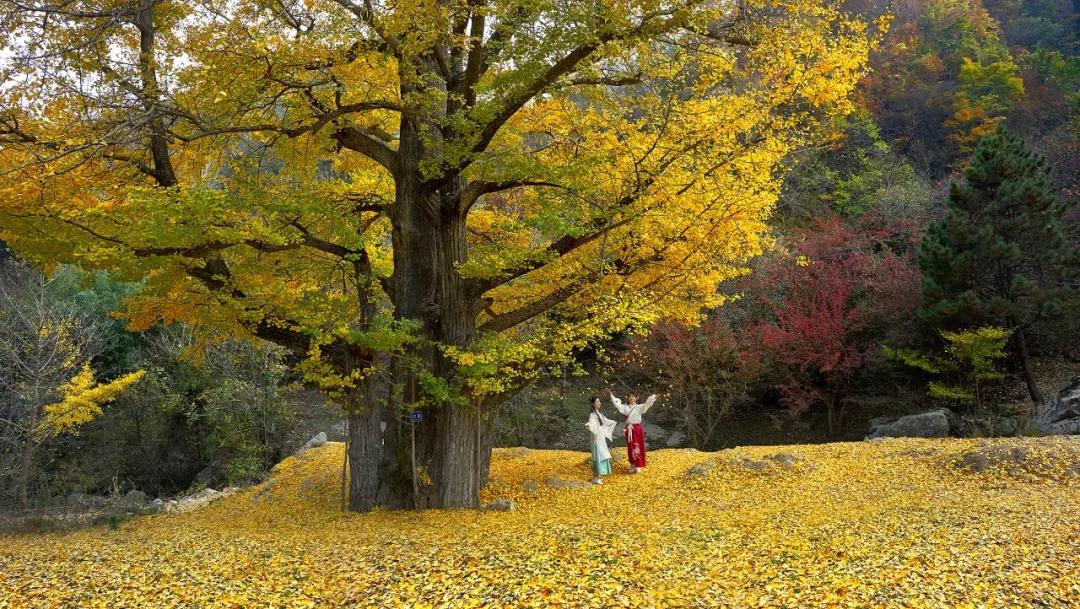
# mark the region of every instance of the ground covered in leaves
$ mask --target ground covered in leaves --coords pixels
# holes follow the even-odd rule
[[[617,471],[602,487],[554,488],[548,479],[588,479],[586,452],[497,450],[484,500],[512,499],[514,512],[466,510],[356,515],[338,511],[341,444],[310,450],[279,465],[272,480],[187,514],[160,514],[75,533],[0,538],[0,608],[287,607],[817,607],[1080,607],[1080,437],[1000,440],[899,440],[808,446],[742,448],[715,453],[671,449],[650,453],[648,470],[634,477]]]

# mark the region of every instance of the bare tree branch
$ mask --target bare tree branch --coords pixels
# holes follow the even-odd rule
[[[548,187],[565,189],[566,187],[558,183],[540,180],[511,180],[502,182],[490,181],[477,181],[471,182],[462,190],[459,208],[463,211],[468,211],[471,207],[481,196],[520,187]]]
[[[380,164],[394,175],[398,173],[399,162],[397,152],[380,141],[364,132],[360,127],[343,127],[330,135],[343,147],[358,152]]]
[[[500,332],[511,328],[542,314],[571,297],[575,293],[584,285],[584,281],[579,281],[562,287],[547,295],[517,309],[504,313],[497,314],[478,326],[479,332]]]

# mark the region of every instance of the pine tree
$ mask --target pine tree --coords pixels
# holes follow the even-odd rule
[[[952,182],[945,216],[930,225],[921,245],[918,261],[924,275],[923,289],[924,319],[938,328],[955,329],[993,324],[1003,325],[1013,329],[1013,346],[1032,400],[1037,403],[1043,400],[1030,364],[1027,330],[1037,323],[1066,316],[1077,303],[1079,295],[1075,287],[1080,257],[1067,236],[1063,219],[1066,207],[1055,192],[1044,160],[1026,146],[1023,140],[1000,128],[979,142],[962,182]]]

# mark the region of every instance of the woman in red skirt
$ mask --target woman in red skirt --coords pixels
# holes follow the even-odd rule
[[[628,468],[630,473],[636,473],[646,467],[646,456],[645,435],[642,423],[642,416],[654,403],[656,399],[656,394],[650,395],[643,404],[637,404],[638,394],[631,392],[628,396],[626,405],[609,390],[612,401],[616,408],[625,418],[625,434],[627,442]]]

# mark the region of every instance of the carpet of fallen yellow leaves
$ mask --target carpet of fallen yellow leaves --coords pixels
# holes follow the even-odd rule
[[[65,534],[0,537],[0,608],[284,607],[783,607],[1080,608],[1080,476],[1076,471],[1080,438],[991,440],[994,455],[1022,451],[1023,463],[990,467],[977,474],[959,467],[970,452],[988,448],[983,440],[906,440],[803,446],[742,448],[714,453],[670,449],[650,453],[648,470],[634,477],[617,471],[603,487],[553,488],[544,482],[550,477],[586,480],[590,477],[586,452],[499,450],[493,457],[492,478],[484,499],[511,498],[517,503],[513,513],[476,510],[341,514],[337,494],[342,444],[329,444],[279,464],[271,480],[192,513],[151,515],[122,523],[119,529],[100,528]]]

